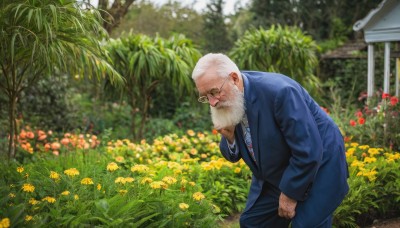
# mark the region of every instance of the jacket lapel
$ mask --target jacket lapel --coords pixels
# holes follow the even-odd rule
[[[248,119],[250,130],[253,149],[255,155],[257,167],[259,167],[260,155],[258,143],[258,124],[259,108],[255,103],[257,99],[255,93],[251,93],[251,86],[249,80],[246,75],[242,73],[243,82],[244,86],[244,93],[246,110],[246,114]]]

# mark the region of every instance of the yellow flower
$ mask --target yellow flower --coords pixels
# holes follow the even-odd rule
[[[127,183],[132,183],[135,179],[131,177],[126,177],[125,180]]]
[[[150,170],[149,169],[146,165],[136,165],[132,167],[131,166],[131,171],[133,172],[144,173]]]
[[[34,186],[28,183],[29,184],[23,184],[22,189],[24,192],[34,192],[35,188]]]
[[[114,162],[112,162],[107,165],[107,170],[112,172],[113,171],[117,170],[118,168],[119,170],[119,166]]]
[[[367,163],[372,163],[376,161],[377,159],[374,157],[365,157],[364,162]]]
[[[236,167],[234,171],[236,173],[240,173],[241,172],[241,168],[237,167]]]
[[[359,147],[360,149],[365,150],[369,148],[369,145],[360,145]]]
[[[115,181],[115,183],[118,183],[125,184],[126,182],[124,177],[117,177]]]
[[[352,147],[356,147],[360,144],[356,143],[350,143],[350,146]]]
[[[17,196],[13,193],[9,193],[9,197],[11,198],[15,198]]]
[[[78,170],[75,168],[72,168],[65,170],[64,173],[69,176],[76,176],[80,174]]]
[[[197,192],[193,194],[193,199],[197,200],[195,201],[200,201],[206,197],[200,192]]]
[[[123,162],[124,161],[124,157],[120,156],[116,156],[118,157],[115,157],[115,160],[118,162]]]
[[[195,137],[195,132],[192,130],[188,130],[187,133],[188,135],[193,137],[194,135]]]
[[[84,178],[81,180],[81,184],[84,185],[90,185],[94,184],[93,180],[90,178]]]
[[[181,203],[180,202],[179,207],[182,211],[186,211],[189,207],[189,205],[185,203]]]
[[[79,199],[79,196],[78,195],[74,195],[74,199],[77,200]]]
[[[6,228],[10,227],[10,222],[9,218],[5,218],[1,220],[0,223],[0,227],[2,227]]]
[[[177,182],[178,181],[174,178],[169,176],[167,176],[162,179],[162,180],[167,183],[169,184],[173,184]]]
[[[25,217],[25,221],[29,222],[30,221],[34,218],[33,217],[29,215],[26,215]]]
[[[194,186],[196,185],[195,182],[189,182],[189,185]]]
[[[43,201],[47,201],[49,203],[55,203],[56,201],[56,199],[52,197],[46,196],[46,197],[41,200]]]
[[[35,205],[39,203],[40,203],[40,202],[33,198],[32,197],[29,201],[29,204],[34,205]]]
[[[182,178],[181,183],[183,185],[185,185],[188,181],[187,180]]]
[[[66,196],[70,194],[70,192],[68,191],[64,191],[60,194]]]
[[[165,189],[169,186],[162,181],[156,181],[151,183],[150,182],[150,187],[154,189],[159,189],[161,188]]]
[[[60,179],[60,175],[56,172],[52,171],[50,173],[50,178],[55,180],[59,180]]]
[[[150,183],[154,181],[150,178],[146,177],[141,180],[141,184]]]
[[[97,186],[97,190],[99,190],[100,191],[102,187],[100,183],[98,183]]]
[[[377,148],[370,148],[368,151],[368,152],[372,158],[375,154],[376,155],[380,153],[379,152]]]
[[[18,173],[22,173],[24,170],[25,169],[21,166],[19,167],[17,167],[17,171]]]
[[[128,191],[126,190],[119,190],[119,193],[122,195],[126,194]]]

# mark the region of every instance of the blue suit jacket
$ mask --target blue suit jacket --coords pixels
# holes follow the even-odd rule
[[[251,137],[256,160],[256,164],[249,155],[243,136],[240,124],[236,125],[235,134],[236,143],[239,148],[239,155],[235,157],[231,156],[226,140],[222,138],[220,145],[221,152],[225,158],[233,162],[243,159],[253,172],[253,178],[245,211],[250,209],[261,193],[263,183],[267,182],[291,198],[298,200],[298,204],[296,208],[296,215],[292,222],[296,226],[312,226],[312,222],[320,217],[325,218],[332,213],[341,202],[349,189],[347,182],[348,172],[344,145],[342,136],[337,126],[332,120],[297,82],[281,74],[244,71],[242,74],[244,86],[245,105],[251,133]]]

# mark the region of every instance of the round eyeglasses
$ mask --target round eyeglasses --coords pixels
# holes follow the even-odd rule
[[[227,77],[224,81],[220,88],[218,89],[219,88],[214,88],[209,91],[209,92],[205,94],[207,95],[202,96],[201,95],[198,99],[199,102],[204,103],[209,103],[209,99],[208,96],[212,96],[211,97],[219,99],[220,93],[221,93],[221,89],[222,89],[225,83],[230,77]]]

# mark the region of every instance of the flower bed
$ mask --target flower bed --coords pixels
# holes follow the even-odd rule
[[[243,162],[231,163],[221,157],[218,146],[219,135],[211,133],[197,133],[189,130],[186,135],[180,136],[173,134],[157,138],[151,145],[144,140],[139,143],[133,143],[128,139],[111,141],[102,144],[96,136],[96,147],[90,146],[91,135],[81,137],[72,135],[63,138],[85,139],[89,146],[77,147],[77,143],[61,143],[56,137],[46,137],[46,142],[37,139],[39,134],[20,143],[30,143],[32,150],[20,146],[23,163],[11,162],[1,166],[0,192],[2,196],[0,203],[0,221],[3,227],[12,226],[67,226],[84,225],[91,226],[178,227],[214,227],[226,216],[243,210],[247,196],[251,175],[249,169]],[[354,227],[371,223],[370,219],[388,217],[400,213],[400,154],[389,150],[351,143],[346,143],[346,154],[349,165],[350,176],[349,180],[350,192],[334,215],[334,224],[339,227]],[[41,145],[51,144],[60,142],[57,154],[50,145],[48,152]]]

